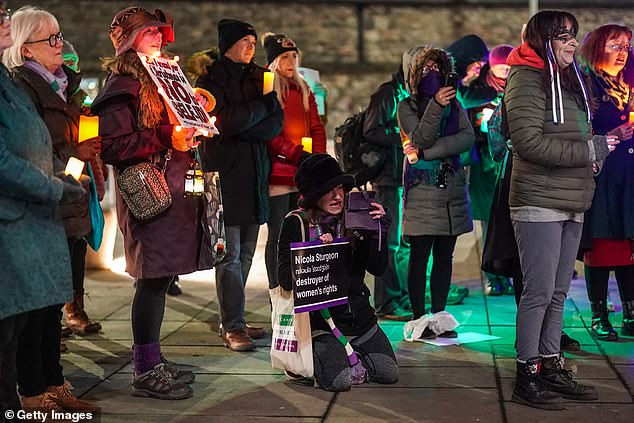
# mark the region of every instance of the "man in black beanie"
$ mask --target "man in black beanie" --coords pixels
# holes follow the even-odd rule
[[[269,202],[268,181],[271,165],[268,153],[268,142],[281,132],[283,124],[283,111],[274,92],[263,95],[263,76],[265,69],[255,64],[253,60],[257,35],[253,26],[247,23],[231,19],[222,19],[218,24],[218,44],[220,57],[207,68],[207,73],[199,78],[195,85],[212,93],[217,100],[213,112],[220,135],[202,143],[200,148],[203,170],[220,172],[226,235],[226,257],[216,268],[216,285],[220,308],[221,332],[225,346],[235,351],[251,351],[256,348],[253,339],[265,336],[264,329],[247,326],[244,318],[245,308],[245,286],[256,246],[259,227],[269,219]]]

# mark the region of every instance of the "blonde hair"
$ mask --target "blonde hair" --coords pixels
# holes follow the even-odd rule
[[[39,8],[30,6],[24,6],[16,11],[11,18],[11,35],[14,42],[13,45],[4,51],[2,57],[2,62],[9,70],[23,65],[25,60],[22,54],[22,48],[29,38],[34,34],[44,29],[50,29],[52,34],[59,32],[59,24],[55,16],[49,12]]]
[[[288,95],[289,89],[289,79],[282,76],[277,70],[280,59],[283,54],[279,54],[269,66],[269,70],[275,72],[276,76],[274,82],[274,89],[277,93],[278,100],[284,109],[285,104],[285,99]],[[298,73],[297,68],[295,68],[291,77],[290,80],[294,81],[300,88],[302,95],[304,110],[309,111],[309,98],[311,91],[303,77]]]

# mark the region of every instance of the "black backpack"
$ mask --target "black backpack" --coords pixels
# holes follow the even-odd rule
[[[340,126],[335,129],[335,154],[344,172],[353,175],[355,179],[355,186],[359,187],[376,178],[383,167],[387,159],[387,155],[384,147],[370,143],[363,137],[363,129],[366,111],[364,110],[350,117]]]

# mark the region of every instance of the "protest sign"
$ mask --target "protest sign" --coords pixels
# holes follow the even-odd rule
[[[209,133],[217,134],[219,133],[214,124],[215,118],[210,117],[204,109],[195,98],[193,90],[176,60],[162,57],[151,56],[137,52],[140,58],[142,63],[150,75],[167,104],[178,120],[182,127],[199,129],[200,134],[205,136]]]
[[[314,311],[333,306],[348,303],[348,288],[347,281],[348,266],[350,259],[350,251],[349,238],[337,238],[330,244],[324,244],[319,240],[307,242],[291,243],[292,276],[294,289],[294,314],[310,311]]]

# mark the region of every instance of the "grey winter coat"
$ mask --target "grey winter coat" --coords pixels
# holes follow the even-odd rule
[[[473,230],[467,191],[467,181],[465,169],[461,167],[455,173],[447,175],[447,188],[443,189],[421,182],[411,188],[408,193],[403,215],[403,234],[407,236],[436,235],[459,235]],[[442,137],[436,135],[442,118],[443,108],[434,100],[430,100],[425,111],[419,120],[418,103],[411,97],[402,101],[398,107],[399,127],[420,150],[424,159],[428,161],[453,157],[469,150],[475,142],[473,129],[464,110],[460,109],[458,133]]]

